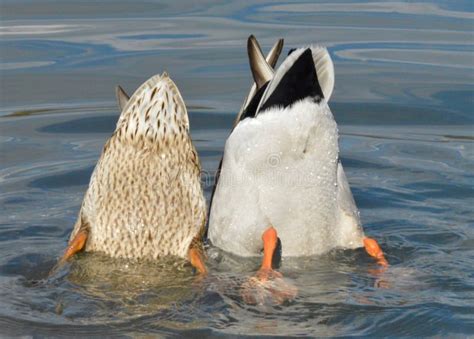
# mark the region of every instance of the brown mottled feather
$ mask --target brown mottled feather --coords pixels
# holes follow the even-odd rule
[[[200,181],[200,164],[189,134],[189,122],[184,102],[176,86],[166,74],[153,76],[137,90],[125,106],[119,119],[115,131],[106,144],[94,171],[80,211],[78,220],[71,235],[72,240],[85,222],[89,229],[89,237],[86,246],[86,251],[101,251],[113,257],[153,259],[168,255],[174,255],[186,258],[189,246],[200,246],[199,239],[205,224],[206,212],[205,202]]]

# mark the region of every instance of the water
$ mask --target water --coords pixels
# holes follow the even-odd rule
[[[5,335],[104,335],[179,334],[194,335],[247,334],[329,336],[474,335],[474,327],[473,127],[474,119],[473,3],[469,1],[393,2],[341,2],[286,4],[211,1],[166,3],[147,1],[3,1],[1,5],[0,214],[0,332]],[[258,268],[258,260],[243,259],[209,249],[210,277],[198,281],[184,262],[138,263],[114,260],[95,254],[83,254],[51,280],[45,277],[65,246],[93,168],[106,139],[112,131],[118,115],[112,89],[119,83],[130,93],[152,75],[167,70],[179,86],[189,107],[193,137],[207,174],[204,178],[207,198],[211,190],[210,184],[235,114],[251,84],[245,49],[247,35],[254,33],[267,51],[277,37],[284,37],[287,48],[317,42],[328,46],[336,66],[336,88],[330,105],[341,130],[341,155],[367,234],[379,240],[391,265],[382,272],[362,250],[335,251],[319,257],[284,260],[281,270],[299,289],[297,300],[281,306],[246,306],[241,300],[238,285]]]

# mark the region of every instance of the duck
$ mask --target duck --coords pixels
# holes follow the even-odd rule
[[[227,252],[243,257],[257,257],[263,255],[260,267],[256,275],[262,281],[281,275],[275,271],[274,259],[280,250],[282,257],[302,257],[320,255],[336,248],[351,249],[362,247],[384,267],[388,264],[381,248],[375,239],[367,237],[364,233],[359,213],[340,159],[338,142],[339,136],[337,124],[328,105],[335,85],[334,65],[327,49],[316,44],[291,50],[286,58],[276,70],[265,58],[255,37],[251,35],[247,42],[249,62],[254,84],[239,113],[226,143],[211,202],[207,235],[213,245]]]
[[[202,240],[207,218],[207,207],[200,180],[201,167],[198,155],[191,138],[188,114],[185,103],[178,88],[168,74],[154,75],[142,84],[130,98],[120,86],[116,89],[117,100],[121,113],[112,136],[106,142],[92,175],[66,249],[58,264],[59,267],[79,252],[100,252],[114,258],[150,260],[171,256],[187,259],[200,274],[207,273]]]

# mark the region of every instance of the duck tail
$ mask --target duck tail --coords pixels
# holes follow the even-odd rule
[[[247,47],[251,69],[256,67],[256,72],[263,75],[257,79],[262,81],[264,73],[268,79],[267,82],[273,77],[274,72],[273,70],[277,62],[283,48],[284,40],[282,39],[277,40],[265,58],[263,54],[257,39],[252,35],[248,38]],[[262,91],[262,86],[266,86],[264,81],[259,88],[257,81],[252,86],[234,122],[234,128],[237,124],[237,123],[247,116],[252,115],[248,108],[259,92],[261,92],[258,98],[259,101],[265,89],[264,87]],[[255,80],[255,76],[252,70],[252,74]],[[261,66],[262,70],[258,70]]]
[[[123,88],[119,85],[117,85],[115,89],[117,104],[119,108],[120,112],[122,112],[124,107],[125,107],[130,97]]]
[[[273,106],[286,107],[292,104],[296,101],[309,97],[313,97],[318,101],[323,98],[328,101],[332,94],[334,86],[334,67],[330,56],[326,48],[315,45],[291,50],[289,55],[276,72],[273,78],[268,85],[260,101],[256,114]]]
[[[189,121],[185,104],[183,99],[176,85],[171,79],[166,72],[160,75],[156,75],[152,77],[140,86],[124,106],[120,117],[117,123],[116,133],[121,140],[129,141],[144,140],[154,143],[168,139],[171,137],[178,140],[177,136],[189,137]]]

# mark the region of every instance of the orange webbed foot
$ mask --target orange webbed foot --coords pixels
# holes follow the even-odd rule
[[[364,246],[367,253],[371,256],[376,259],[378,264],[382,266],[387,267],[388,263],[379,245],[376,240],[371,238],[365,237],[363,240]]]

